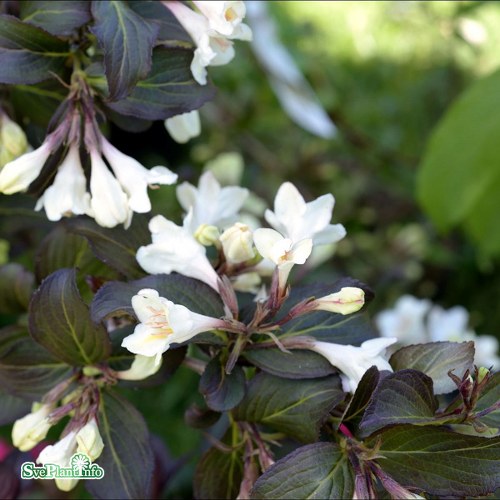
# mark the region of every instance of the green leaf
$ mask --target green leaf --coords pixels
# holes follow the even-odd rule
[[[7,392],[31,400],[40,400],[42,396],[60,382],[71,375],[71,368],[55,358],[45,349],[34,341],[29,335],[26,329],[20,326],[11,326],[0,329],[0,387]]]
[[[194,53],[189,49],[156,47],[153,52],[153,61],[151,71],[146,79],[139,81],[133,91],[127,98],[114,102],[106,102],[106,106],[114,111],[124,115],[132,116],[146,120],[161,120],[199,108],[214,96],[215,90],[210,84],[201,86],[192,77],[190,65]],[[89,82],[106,96],[107,92],[105,80],[100,76],[97,65],[94,65],[94,70],[89,76]]]
[[[456,385],[448,375],[449,370],[453,370],[455,375],[462,377],[466,370],[472,368],[474,355],[474,346],[473,342],[464,342],[460,343],[450,342],[435,342],[423,344],[413,345],[401,348],[392,355],[389,362],[394,370],[400,370],[408,368],[420,371],[432,378],[434,385],[434,394],[444,394],[457,389]]]
[[[30,413],[32,403],[29,400],[12,395],[3,390],[0,390],[0,399],[2,403],[0,406],[0,426],[8,424]]]
[[[204,397],[208,407],[213,410],[220,412],[231,410],[240,403],[245,394],[245,375],[242,368],[237,364],[229,375],[225,373],[225,363],[221,362],[220,355],[211,360],[207,365],[200,379],[199,386],[199,391]]]
[[[149,288],[157,290],[159,294],[177,304],[183,305],[194,312],[217,318],[223,316],[224,311],[220,296],[208,285],[195,279],[176,274],[161,274],[148,276],[139,280],[126,283],[122,282],[114,282],[106,283],[97,293],[91,305],[91,314],[94,322],[100,322],[109,317],[124,315],[135,316],[130,299],[142,289]]]
[[[95,279],[100,282],[110,279],[115,279],[119,278],[119,273],[111,269],[95,257],[86,238],[80,235],[69,232],[66,221],[61,221],[55,227],[44,239],[39,246],[35,256],[35,269],[37,280],[39,281],[61,268],[78,268],[77,284],[85,299],[94,297],[92,291],[97,285],[90,287]]]
[[[331,376],[319,379],[293,380],[280,378],[264,373],[260,373],[251,380],[245,397],[240,405],[234,411],[234,416],[236,420],[265,424],[278,431],[284,432],[291,437],[302,442],[311,442],[317,439],[320,427],[330,411],[344,399],[345,395],[341,388],[339,376]]]
[[[491,112],[500,106],[500,70],[477,81],[454,102],[436,128],[428,144],[418,175],[418,197],[422,206],[439,228],[445,230],[460,224],[485,253],[497,255],[500,250],[500,233],[497,229],[497,221],[500,210],[500,200],[497,195],[500,188],[500,151],[498,147],[498,140],[500,136],[500,114]]]
[[[202,457],[196,469],[193,483],[194,489],[194,498],[202,500],[205,499],[232,499],[237,497],[243,476],[243,456],[241,448],[237,448],[232,451],[227,453],[211,447]],[[237,443],[229,442],[230,437],[228,432],[222,441],[230,446]]]
[[[39,27],[55,35],[71,35],[78,28],[91,21],[90,8],[90,2],[86,1],[72,0],[46,0],[36,1],[32,0],[20,2],[20,9],[21,19],[25,22]]]
[[[89,242],[92,250],[97,258],[109,266],[129,278],[136,278],[144,276],[145,272],[141,269],[136,260],[136,253],[138,248],[151,242],[151,234],[148,229],[144,218],[136,216],[128,230],[118,227],[109,229],[100,226],[92,220],[87,218],[76,218],[72,219],[67,222],[69,230],[86,238]]]
[[[360,424],[360,436],[365,437],[386,426],[396,424],[426,424],[434,420],[434,415],[438,408],[438,403],[433,393],[433,383],[431,378],[419,371],[408,369],[389,374],[378,384],[366,409]]]
[[[4,265],[0,266],[0,313],[5,314],[16,314],[23,313],[27,311],[30,298],[34,289],[34,277],[32,273],[19,264],[15,263],[9,263]]]
[[[95,498],[102,499],[116,498],[125,499],[151,498],[151,482],[154,466],[154,459],[150,443],[149,432],[142,416],[129,402],[114,391],[103,391],[101,395],[99,429],[104,442],[103,454],[95,461],[106,471],[104,477],[98,481],[86,481],[86,488]]]
[[[173,46],[178,45],[184,47],[189,47],[194,44],[191,38],[170,10],[156,0],[133,0],[128,3],[132,10],[145,19],[156,22],[160,27],[157,39],[157,43],[168,44],[168,46]]]
[[[34,84],[50,78],[52,73],[58,74],[64,67],[66,60],[69,55],[69,49],[66,42],[35,26],[25,23],[14,17],[0,14],[0,58],[1,62],[0,69],[0,83],[11,84]]]
[[[251,499],[296,499],[300,498],[317,499],[327,499],[352,498],[354,491],[354,482],[353,473],[346,456],[335,443],[313,443],[299,448],[274,464],[257,480],[251,493]]]
[[[283,352],[277,348],[268,348],[264,349],[246,349],[243,354],[245,359],[267,373],[280,377],[292,379],[298,379],[317,378],[327,376],[336,373],[336,369],[332,366],[326,358],[314,352],[303,350],[293,350],[288,353]]]
[[[491,407],[500,401],[500,372],[496,372],[490,379],[480,395],[476,405],[475,412],[479,412]],[[500,432],[500,408],[480,418],[480,422],[497,431]]]
[[[359,384],[342,417],[342,423],[347,423],[355,429],[357,429],[366,409],[381,378],[381,374],[375,366],[371,366],[364,374]]]
[[[71,365],[91,365],[104,359],[110,354],[111,346],[107,332],[102,325],[92,323],[87,305],[82,300],[75,282],[75,269],[62,269],[52,274],[42,282],[41,286],[34,294],[30,304],[30,332],[33,338],[55,356]]]
[[[432,495],[443,497],[472,497],[486,495],[500,487],[500,474],[498,474],[498,464],[500,460],[500,438],[484,438],[456,433],[440,427],[401,425],[385,429],[366,444],[375,446],[380,438],[382,444],[379,452],[384,458],[379,461],[379,465],[398,482],[404,486],[422,489]]]
[[[145,78],[150,73],[152,58],[152,49],[159,31],[158,25],[139,16],[123,1],[109,0],[111,1],[94,1],[91,8],[93,17],[95,22],[90,31],[95,34],[104,53],[104,67],[110,93],[109,97],[111,101],[122,99],[130,93],[138,81]]]

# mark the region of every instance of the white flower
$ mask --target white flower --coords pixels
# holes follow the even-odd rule
[[[246,12],[244,1],[194,1],[195,6],[199,9],[202,14],[207,18],[210,28],[227,37],[250,41],[252,38],[252,33],[249,27],[241,22],[245,16]]]
[[[118,371],[116,373],[117,377],[122,380],[142,380],[156,373],[161,368],[161,363],[156,363],[155,357],[144,356],[137,353],[131,366],[128,370]]]
[[[101,454],[104,447],[104,444],[95,418],[92,418],[87,424],[80,429],[76,435],[76,439],[78,446],[76,452],[86,454],[93,463]]]
[[[289,182],[285,182],[281,186],[276,195],[274,203],[274,212],[268,209],[265,213],[266,220],[272,227],[295,243],[304,239],[311,238],[316,246],[336,242],[345,236],[346,232],[344,227],[340,224],[330,225],[335,200],[332,194],[324,195],[311,202],[307,203],[294,185]]]
[[[494,371],[500,369],[500,359],[498,355],[499,346],[499,342],[497,338],[491,335],[477,335],[473,334],[470,338],[464,335],[464,340],[473,340],[475,344],[475,364],[479,367],[493,368]]]
[[[375,366],[380,370],[388,370],[392,372],[392,368],[384,357],[385,349],[397,341],[397,338],[377,338],[363,342],[360,347],[316,341],[310,349],[324,356],[329,362],[343,373],[341,376],[344,391],[354,393],[360,381],[364,374],[371,366]]]
[[[431,307],[431,302],[427,300],[421,300],[409,295],[404,295],[397,300],[394,308],[383,311],[374,318],[379,331],[383,337],[397,337],[399,342],[406,344],[420,343],[428,341],[424,319]]]
[[[39,455],[36,462],[43,465],[50,464],[57,465],[64,468],[70,466],[70,460],[77,448],[77,441],[76,437],[77,433],[74,431],[70,431],[63,439],[59,440],[56,444],[45,447]],[[75,487],[78,482],[78,479],[62,478],[57,478],[55,481],[57,488],[63,491],[69,491]]]
[[[220,238],[226,259],[230,263],[235,264],[245,262],[251,259],[256,255],[253,246],[253,239],[252,232],[248,226],[240,223],[236,223],[224,231]]]
[[[26,191],[31,183],[39,176],[43,166],[53,150],[53,146],[50,141],[46,139],[44,143],[38,148],[33,151],[29,152],[6,164],[0,171],[0,192],[8,195],[13,193]]]
[[[101,138],[102,152],[112,169],[117,179],[123,190],[128,196],[128,205],[132,211],[139,213],[145,213],[151,211],[151,204],[147,192],[148,185],[156,185],[160,184],[167,185],[174,184],[177,180],[177,175],[164,166],[156,166],[151,169],[147,169],[136,160],[120,151],[113,146],[103,137]]]
[[[290,238],[285,238],[275,230],[266,228],[259,228],[254,233],[254,242],[258,251],[264,259],[269,259],[274,265],[278,267],[280,287],[284,287],[288,278],[289,273],[295,264],[304,264],[312,250],[312,240],[309,238],[294,242]]]
[[[77,144],[73,143],[70,147],[66,156],[58,168],[53,184],[47,188],[36,204],[35,210],[39,210],[44,206],[48,220],[55,221],[60,220],[63,216],[67,216],[73,214],[84,214],[93,215],[90,205],[90,195],[86,189],[86,180],[81,163]]]
[[[205,254],[205,249],[185,228],[181,227],[159,215],[152,218],[149,224],[149,228],[152,233],[152,244],[139,248],[136,258],[140,266],[149,273],[153,274],[177,272],[189,277],[203,281],[217,291],[219,278]]]
[[[121,223],[128,227],[132,217],[132,211],[129,206],[128,202],[128,198],[117,179],[113,175],[104,162],[100,154],[95,150],[90,150],[91,162],[91,178],[90,182],[91,200],[91,206],[96,222],[103,227],[113,227]]]
[[[473,332],[468,330],[467,326],[469,319],[469,314],[462,306],[456,306],[446,310],[439,306],[434,305],[429,312],[427,320],[428,340],[433,342],[440,341],[462,341],[465,334],[472,334]]]
[[[159,296],[158,291],[151,289],[144,289],[132,298],[132,305],[140,323],[136,326],[134,333],[125,338],[121,345],[133,353],[156,358],[155,363],[160,364],[162,353],[168,350],[171,344],[185,342],[200,333],[219,328],[224,327],[224,321],[192,312],[184,306],[175,304],[167,299]]]
[[[195,80],[202,85],[207,84],[207,74],[206,67],[227,64],[234,56],[234,50],[232,42],[228,40],[223,36],[219,36],[210,28],[209,23],[206,17],[194,11],[180,2],[171,1],[167,2],[163,2],[171,11],[193,40],[197,46],[191,66],[191,71]]]
[[[184,220],[184,225],[193,235],[201,224],[206,224],[221,227],[232,223],[240,210],[248,195],[248,190],[237,186],[230,186],[222,188],[211,172],[205,172],[200,178],[197,188],[188,182],[183,183],[177,187],[177,197],[183,209],[188,213]]]
[[[178,143],[184,144],[201,133],[201,128],[199,112],[196,110],[174,116],[165,120],[165,127],[172,138]]]
[[[355,287],[343,287],[339,292],[333,293],[315,300],[313,303],[316,310],[322,310],[345,315],[356,312],[362,308],[365,302],[364,298],[365,294],[362,289]]]
[[[12,431],[12,439],[14,446],[18,448],[21,451],[26,451],[30,450],[45,438],[51,426],[48,416],[53,409],[52,405],[43,404],[37,409],[38,404],[35,403],[32,408],[32,412],[22,418],[15,421]]]

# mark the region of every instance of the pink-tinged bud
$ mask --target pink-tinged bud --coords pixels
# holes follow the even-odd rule
[[[350,314],[358,311],[363,307],[365,300],[365,294],[362,289],[354,287],[343,287],[340,291],[323,297],[316,300],[310,305],[315,305],[314,309],[319,310],[327,311],[344,315]]]

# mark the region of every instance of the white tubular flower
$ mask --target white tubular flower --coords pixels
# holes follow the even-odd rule
[[[163,2],[166,7],[168,7],[193,40],[197,46],[191,66],[191,71],[195,80],[202,85],[207,84],[207,74],[206,67],[227,64],[234,56],[234,50],[232,42],[222,36],[218,36],[210,27],[206,17],[194,11],[180,2],[171,1]]]
[[[39,175],[45,162],[46,162],[52,151],[53,147],[50,141],[47,138],[44,143],[38,148],[33,151],[29,152],[6,164],[0,171],[0,192],[7,195],[25,191],[27,190],[29,186]]]
[[[363,342],[360,347],[316,341],[310,349],[320,354],[343,373],[341,377],[344,391],[354,393],[360,381],[364,374],[371,366],[375,366],[380,370],[388,370],[392,372],[392,368],[384,357],[385,349],[397,341],[397,338],[377,338]]]
[[[243,1],[194,1],[195,6],[199,9],[202,14],[207,18],[210,28],[223,35],[229,38],[235,39],[235,38],[248,41],[252,40],[252,33],[249,27],[241,22],[246,14],[246,9]]]
[[[35,210],[39,210],[44,207],[49,220],[54,221],[58,221],[64,216],[68,216],[72,214],[82,214],[93,215],[90,204],[90,195],[86,190],[86,180],[81,163],[79,154],[78,145],[73,143],[69,148],[68,152],[65,158],[58,168],[53,184],[47,188],[36,204]]]
[[[131,221],[132,215],[132,211],[128,204],[128,199],[120,184],[110,171],[104,162],[100,154],[95,150],[90,150],[91,162],[91,178],[90,182],[91,200],[91,206],[96,222],[103,227],[113,227],[121,223],[128,227]]]
[[[365,294],[362,289],[355,287],[343,287],[339,292],[333,293],[318,299],[313,302],[316,310],[322,310],[345,315],[356,312],[362,308],[365,302]]]
[[[375,317],[375,321],[380,334],[384,337],[397,337],[399,342],[403,344],[409,344],[427,342],[426,328],[424,320],[426,315],[430,309],[432,304],[427,300],[421,300],[409,295],[404,295],[398,299],[394,308],[383,311]]]
[[[177,182],[177,175],[164,166],[156,166],[151,169],[147,169],[135,159],[123,153],[110,144],[103,136],[101,139],[102,148],[102,152],[112,169],[119,183],[122,187],[124,192],[128,195],[128,205],[132,211],[139,213],[148,213],[151,209],[151,203],[147,191],[148,185],[169,185]]]
[[[104,447],[104,444],[95,418],[92,418],[85,426],[80,429],[76,435],[76,439],[78,446],[76,452],[86,454],[93,463],[101,454]]]
[[[184,225],[193,235],[202,224],[214,225],[219,227],[233,223],[248,195],[248,190],[237,186],[230,186],[222,188],[214,176],[211,172],[205,172],[200,178],[199,183],[197,188],[188,182],[185,182],[178,186],[176,192],[178,200],[182,207],[188,214],[184,220]]]
[[[189,112],[174,116],[165,120],[164,124],[168,132],[174,141],[182,144],[187,143],[190,139],[200,135],[201,131],[199,111],[195,110]]]
[[[280,287],[284,287],[287,281],[289,273],[295,264],[304,264],[312,250],[312,238],[304,239],[294,243],[290,238],[285,238],[275,230],[266,228],[259,228],[254,233],[254,242],[257,249],[261,256],[271,261],[274,265],[278,267]]]
[[[76,432],[72,431],[54,445],[50,445],[44,448],[37,458],[37,463],[44,465],[49,464],[57,465],[61,467],[69,467],[71,458],[76,451],[77,447]],[[75,487],[78,482],[78,479],[63,478],[57,478],[55,481],[57,487],[62,491],[69,491]]]
[[[122,346],[134,353],[155,358],[155,363],[159,365],[163,353],[168,350],[172,343],[182,343],[192,338],[200,333],[219,328],[223,328],[226,323],[222,320],[213,318],[192,312],[184,306],[175,304],[167,299],[159,296],[158,291],[151,289],[142,289],[132,299],[132,306],[140,322],[135,328],[134,333],[123,339]]]
[[[29,451],[45,438],[51,426],[48,416],[53,409],[52,405],[41,405],[38,409],[34,409],[39,405],[35,403],[32,408],[32,412],[22,418],[15,421],[12,431],[12,439],[14,446],[18,448],[21,451]]]
[[[136,258],[140,266],[147,272],[152,274],[177,272],[189,277],[203,281],[217,291],[219,278],[205,254],[205,249],[184,227],[180,227],[161,216],[155,216],[150,221],[149,228],[152,233],[153,243],[139,248]]]
[[[311,202],[307,203],[294,185],[288,181],[281,185],[276,195],[274,203],[274,212],[266,209],[265,216],[268,223],[275,229],[295,243],[306,238],[312,238],[315,245],[319,245],[337,242],[345,236],[346,232],[344,227],[340,224],[330,225],[335,200],[332,194],[324,195]]]
[[[161,363],[156,363],[155,357],[144,356],[137,353],[131,366],[128,370],[119,371],[115,372],[117,377],[122,380],[142,380],[148,377],[157,373],[161,366]]]
[[[240,223],[237,223],[224,231],[220,237],[220,239],[226,259],[230,263],[235,264],[245,262],[251,259],[256,255],[253,246],[253,239],[252,232],[248,226]]]

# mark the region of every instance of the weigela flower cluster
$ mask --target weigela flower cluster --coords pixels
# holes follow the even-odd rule
[[[154,290],[144,289],[132,298],[132,305],[139,322],[133,334],[124,339],[122,345],[136,355],[137,367],[141,362],[145,373],[161,362],[161,356],[171,345],[184,343],[200,333],[216,329],[236,332],[244,337],[258,332],[263,319],[283,305],[288,293],[288,278],[294,266],[306,264],[314,246],[336,243],[346,235],[342,224],[330,224],[335,201],[331,193],[307,203],[295,186],[287,181],[278,190],[274,203],[274,210],[266,210],[265,217],[271,228],[253,228],[241,221],[241,211],[249,194],[248,190],[235,186],[222,187],[211,172],[207,171],[201,177],[197,187],[186,182],[177,187],[177,197],[185,212],[181,226],[161,216],[152,217],[149,226],[153,242],[138,249],[137,260],[143,269],[152,274],[176,272],[204,282],[220,294],[226,306],[226,317],[212,318],[189,311],[185,306],[175,304]],[[354,391],[365,371],[372,365],[391,371],[390,364],[382,357],[386,347],[397,339],[377,339],[366,342],[359,347],[340,345],[307,339],[300,347],[318,352],[344,373],[346,391]],[[312,298],[295,306],[289,314],[291,319],[299,315],[321,310],[341,314],[352,314],[364,306],[364,291],[356,287],[343,287],[340,291],[317,299]],[[231,301],[237,296],[233,293],[246,278],[253,280],[254,285],[263,285],[255,297],[257,304],[256,316],[248,326],[237,321],[237,309]],[[211,261],[207,254],[207,247],[213,247],[217,254],[216,262]],[[270,271],[273,276],[269,288],[263,283]]]

